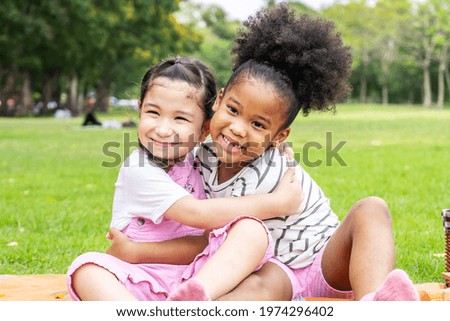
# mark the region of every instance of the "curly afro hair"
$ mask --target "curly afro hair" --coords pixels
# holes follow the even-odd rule
[[[290,125],[300,110],[306,115],[312,110],[329,110],[335,108],[335,104],[345,98],[351,89],[347,81],[351,74],[351,67],[352,59],[349,47],[343,45],[340,35],[334,31],[334,23],[320,18],[316,18],[306,15],[296,16],[286,3],[282,3],[274,8],[260,11],[253,17],[249,17],[237,34],[232,51],[234,58],[233,69],[234,73],[227,86],[235,84],[241,75],[257,76],[266,81],[270,81],[290,106],[289,110],[290,118],[286,126]]]

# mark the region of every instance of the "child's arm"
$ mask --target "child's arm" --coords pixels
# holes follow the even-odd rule
[[[172,205],[169,211],[179,212],[181,215],[172,214],[172,218],[181,222],[194,222],[194,219],[190,219],[191,214],[187,212],[187,208],[183,208],[184,204],[193,202],[187,206],[195,206],[195,204],[201,208],[203,203],[207,205],[204,209],[193,216],[200,221],[199,226],[216,226],[220,227],[226,224],[236,217],[242,215],[251,215],[263,219],[286,214],[282,209],[289,208],[293,213],[298,213],[303,197],[299,182],[296,178],[294,169],[288,169],[274,192],[269,194],[248,195],[243,197],[221,198],[206,200],[198,200],[188,197],[183,198]],[[199,236],[189,236],[161,242],[137,242],[130,240],[127,236],[116,229],[111,229],[110,238],[113,242],[107,253],[129,263],[155,263],[178,264],[189,264],[206,246],[208,242],[207,237]],[[269,202],[276,210],[269,210]],[[166,211],[165,216],[169,217]],[[203,215],[204,222],[201,221]]]
[[[290,167],[283,176],[276,190],[273,193],[249,195],[241,197],[231,197],[200,200],[190,196],[182,198],[176,202],[165,212],[165,216],[186,225],[203,229],[208,229],[217,228],[223,226],[238,216],[247,215],[256,217],[264,220],[275,217],[295,214],[299,212],[300,206],[303,199],[303,194],[301,189],[301,185],[295,174],[295,168]]]
[[[187,236],[161,242],[136,242],[131,240],[123,233],[119,229],[111,228],[108,237],[112,242],[111,246],[105,252],[129,263],[157,263],[174,264],[178,265],[191,263],[195,257],[205,248],[208,243],[208,239],[207,234],[203,236]]]

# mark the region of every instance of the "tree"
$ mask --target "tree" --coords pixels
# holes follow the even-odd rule
[[[202,37],[200,48],[190,53],[195,57],[205,62],[214,70],[217,80],[219,88],[224,87],[230,76],[232,71],[231,69],[232,65],[231,48],[235,35],[240,24],[239,21],[229,19],[224,9],[216,5],[203,5],[187,2],[181,6],[180,20],[189,25]]]
[[[32,18],[36,5],[23,0],[14,1],[12,0],[6,0],[1,3],[0,12],[0,30],[2,30],[0,37],[0,87],[2,87],[0,94],[0,101],[4,102],[9,99],[15,102],[14,109],[8,109],[2,108],[1,115],[24,115],[31,109],[32,99],[30,99],[31,86],[30,73],[40,69],[41,63],[34,51],[37,44],[45,38],[45,20]]]
[[[437,104],[436,104],[438,108],[443,108],[444,104],[445,96],[445,74],[448,69],[448,54],[450,34],[450,4],[448,0],[430,0],[430,3],[436,13],[437,29],[436,49],[437,51],[436,55],[439,63],[438,76],[438,85]]]
[[[375,45],[373,39],[375,39],[378,31],[378,22],[374,15],[373,8],[369,7],[366,0],[352,0],[345,4],[336,4],[324,10],[324,17],[334,21],[337,25],[339,31],[342,35],[345,44],[349,45],[352,49],[353,59],[353,69],[358,71],[359,77],[359,84],[360,92],[359,99],[361,103],[367,102],[367,81],[370,63],[372,62]]]
[[[435,55],[435,51],[439,41],[440,35],[438,31],[438,24],[436,11],[431,2],[427,1],[417,5],[417,10],[412,24],[412,28],[405,34],[407,50],[416,62],[421,66],[423,75],[423,106],[427,108],[431,107],[432,103],[432,99],[431,76],[430,72],[431,64]]]
[[[375,17],[378,22],[378,29],[374,41],[375,43],[374,56],[380,60],[381,70],[379,74],[379,81],[382,88],[382,101],[385,106],[389,103],[389,87],[392,82],[393,72],[392,74],[393,64],[399,59],[399,47],[402,40],[400,31],[405,29],[411,17],[411,5],[409,1],[405,0],[390,1],[388,0],[379,0],[376,4],[373,11]]]
[[[68,92],[68,100],[65,107],[71,108],[73,114],[78,113],[83,97],[90,91],[95,91],[100,108],[104,110],[108,107],[109,97],[115,88],[123,89],[137,82],[145,68],[171,54],[182,54],[196,49],[199,45],[199,37],[177,21],[173,13],[178,10],[179,0],[43,0],[5,0],[0,2],[0,102],[12,97],[16,98],[14,106],[7,110],[2,105],[0,113],[20,116],[29,114],[33,104],[33,97],[43,101],[42,114],[47,112],[46,106],[49,101],[59,101],[62,94]]]

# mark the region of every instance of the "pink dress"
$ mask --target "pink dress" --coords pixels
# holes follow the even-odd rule
[[[245,217],[239,217],[222,228],[214,230],[210,233],[208,246],[194,260],[190,265],[153,264],[130,264],[106,253],[94,252],[85,253],[76,258],[69,268],[66,276],[68,287],[71,297],[75,300],[80,300],[72,286],[72,276],[76,270],[85,264],[90,263],[100,266],[112,273],[138,300],[155,301],[164,301],[172,291],[184,281],[193,276],[215,252],[225,240],[228,231],[234,223]],[[190,235],[202,235],[204,231],[184,225],[164,217],[158,225],[151,220],[140,217],[136,217],[131,220],[131,223],[122,230],[126,235],[135,241],[141,241],[158,242]],[[199,199],[205,199],[203,183],[198,166],[193,162],[188,162],[191,166],[175,166],[168,173],[177,184],[186,188],[195,197]],[[270,234],[266,228],[269,244],[266,253],[256,270],[258,269],[273,256],[273,246]],[[259,219],[251,218],[260,222],[265,227]]]

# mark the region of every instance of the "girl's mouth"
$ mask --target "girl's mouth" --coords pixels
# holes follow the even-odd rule
[[[222,134],[220,137],[221,139],[220,143],[221,143],[223,149],[227,151],[227,152],[234,153],[241,152],[245,149],[239,143],[228,138]]]
[[[154,146],[166,148],[175,146],[179,144],[178,142],[166,142],[158,141],[151,139],[150,138],[150,143],[154,145]]]

